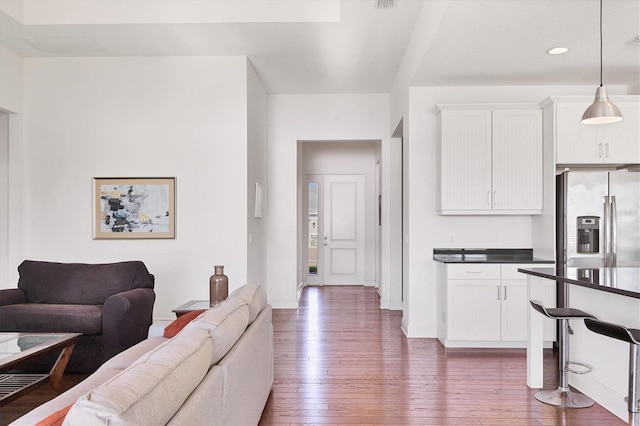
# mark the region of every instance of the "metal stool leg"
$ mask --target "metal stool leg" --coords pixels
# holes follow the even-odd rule
[[[544,403],[564,408],[585,408],[595,404],[592,399],[580,393],[571,391],[568,384],[568,378],[569,348],[568,319],[559,319],[560,323],[559,344],[559,364],[560,382],[557,390],[541,391],[535,394],[536,399]]]
[[[638,374],[640,359],[638,352],[638,345],[634,344],[630,344],[629,369],[629,385],[627,401],[628,405],[628,411],[631,413],[640,413],[640,377]]]
[[[630,344],[629,379],[629,387],[627,400],[629,415],[629,426],[640,426],[640,375],[637,373],[640,368],[640,359],[638,345],[634,344]]]

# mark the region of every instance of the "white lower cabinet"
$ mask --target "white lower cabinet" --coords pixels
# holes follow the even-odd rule
[[[528,307],[526,280],[504,279],[501,282],[502,297],[501,304],[501,341],[522,341],[527,339],[527,324],[526,311]]]
[[[438,328],[438,337],[446,347],[525,347],[527,336],[527,312],[529,305],[527,294],[526,275],[517,272],[518,267],[535,267],[541,265],[521,264],[442,264],[443,271],[439,276],[439,318],[442,323]],[[550,307],[555,307],[555,283],[549,282],[544,291],[545,296],[544,305]],[[555,341],[555,325],[551,319],[545,325],[545,341]]]

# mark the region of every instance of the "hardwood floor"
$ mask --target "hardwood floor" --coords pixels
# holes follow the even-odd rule
[[[375,289],[370,287],[305,287],[297,310],[274,310],[275,348],[275,382],[260,425],[337,424],[454,425],[567,425],[585,426],[624,425],[619,419],[598,405],[585,409],[560,409],[538,402],[534,397],[535,391],[526,387],[526,363],[525,350],[446,349],[435,339],[407,339],[400,329],[402,312],[378,310],[379,298]],[[545,388],[557,387],[557,358],[550,349],[545,354]]]

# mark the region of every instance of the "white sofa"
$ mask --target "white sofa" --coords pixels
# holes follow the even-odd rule
[[[110,359],[85,380],[52,400],[38,407],[15,421],[12,425],[33,425],[70,406],[62,424],[75,425],[119,424],[136,425],[251,425],[259,422],[273,383],[274,365],[272,311],[260,286],[246,285],[232,293],[224,302],[206,311],[186,326],[173,338],[151,337]]]

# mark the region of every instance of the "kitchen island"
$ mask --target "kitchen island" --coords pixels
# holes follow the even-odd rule
[[[527,275],[527,296],[529,300],[543,300],[543,290],[550,280],[565,284],[565,306],[582,310],[604,321],[616,323],[633,328],[640,328],[640,268],[567,268],[561,273],[557,273],[555,268],[530,268],[522,267],[517,270]],[[570,336],[570,360],[590,365],[593,369],[586,375],[569,374],[569,384],[595,401],[625,421],[628,417],[625,399],[628,389],[628,365],[629,349],[628,344],[589,331],[581,320],[569,321],[574,334]],[[527,386],[534,388],[542,388],[543,326],[544,316],[529,306],[528,313],[527,361]]]

